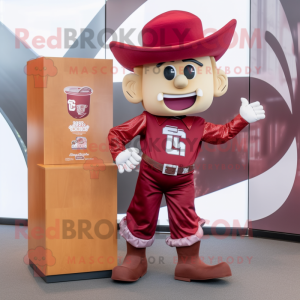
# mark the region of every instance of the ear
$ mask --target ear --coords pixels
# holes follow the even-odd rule
[[[134,73],[128,74],[124,77],[122,84],[122,87],[125,98],[130,102],[136,104],[142,101],[143,100],[142,95],[142,77],[143,67],[136,67],[138,68],[134,68]]]
[[[223,70],[217,68],[216,64],[215,59],[214,57],[211,57],[212,66],[214,79],[214,97],[219,97],[223,95],[227,92],[228,86],[228,80],[227,76]]]

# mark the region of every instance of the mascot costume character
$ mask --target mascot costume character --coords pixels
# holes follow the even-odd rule
[[[135,191],[126,216],[120,221],[120,235],[127,240],[127,254],[122,265],[114,268],[112,272],[112,279],[120,281],[136,281],[147,273],[146,247],[153,245],[161,200],[164,193],[167,203],[170,231],[170,236],[166,240],[166,244],[177,249],[178,261],[175,271],[175,279],[184,281],[213,279],[231,276],[230,266],[224,262],[212,266],[204,263],[199,257],[200,241],[203,235],[202,225],[206,222],[196,214],[194,206],[194,183],[193,178],[194,164],[201,147],[201,141],[213,144],[222,144],[233,138],[248,124],[265,118],[265,112],[259,102],[250,103],[243,97],[239,114],[231,121],[224,125],[216,125],[206,121],[202,117],[186,116],[203,112],[211,106],[214,97],[219,97],[225,94],[228,88],[228,80],[226,74],[216,67],[216,61],[221,58],[229,47],[236,27],[236,20],[232,20],[218,31],[204,38],[201,20],[193,14],[182,11],[170,11],[157,16],[145,25],[142,31],[143,47],[135,46],[113,41],[110,45],[111,50],[119,63],[125,68],[133,72],[124,77],[122,85],[124,95],[129,102],[136,104],[141,102],[145,111],[140,115],[110,130],[108,138],[111,153],[120,173],[131,172],[140,162],[140,169]],[[138,149],[125,147],[132,139],[139,135],[143,157],[138,156]]]

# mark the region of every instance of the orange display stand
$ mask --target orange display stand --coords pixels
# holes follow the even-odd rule
[[[27,92],[28,198],[28,258],[35,271],[47,282],[53,282],[104,277],[110,277],[111,271],[117,264],[117,169],[112,160],[108,147],[107,137],[109,129],[113,126],[113,93],[112,60],[65,58],[47,58],[43,57],[27,62]]]

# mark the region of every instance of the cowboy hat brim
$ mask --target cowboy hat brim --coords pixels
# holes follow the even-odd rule
[[[185,44],[162,47],[147,47],[135,46],[113,41],[110,44],[110,48],[118,62],[125,68],[131,71],[136,67],[141,65],[186,59],[207,56],[215,57],[216,61],[220,59],[225,53],[229,47],[236,27],[237,22],[234,18],[222,28],[216,32],[204,38],[190,42]]]

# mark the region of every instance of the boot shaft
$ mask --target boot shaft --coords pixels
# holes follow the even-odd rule
[[[127,255],[131,255],[136,256],[143,258],[147,257],[146,256],[146,248],[137,248],[133,246],[128,242],[126,242],[127,244]]]
[[[178,263],[186,263],[194,259],[199,258],[200,241],[199,241],[194,244],[190,246],[182,247],[178,247],[176,248],[178,257]]]

